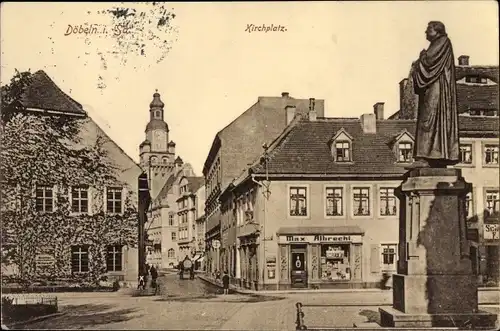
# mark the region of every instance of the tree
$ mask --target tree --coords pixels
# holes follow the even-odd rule
[[[20,278],[27,281],[51,274],[71,276],[70,268],[71,254],[68,245],[86,244],[90,247],[92,259],[88,271],[84,276],[95,282],[105,270],[105,250],[107,244],[119,243],[133,246],[136,242],[137,214],[131,199],[133,192],[126,193],[124,213],[117,215],[105,214],[103,191],[106,186],[119,184],[116,175],[117,168],[110,159],[104,146],[108,137],[98,136],[94,144],[89,144],[82,140],[79,133],[87,120],[66,116],[41,115],[28,112],[20,102],[25,88],[30,84],[31,76],[29,72],[16,72],[10,83],[2,89],[1,161],[0,166],[1,180],[2,246],[7,246],[8,251],[2,250],[2,263],[13,263],[18,267]],[[90,192],[93,196],[92,214],[73,214],[69,198],[70,188],[83,185],[92,188]],[[56,187],[53,193],[54,209],[43,212],[37,207],[36,189],[42,186]],[[55,256],[54,265],[38,269],[34,258],[47,249]]]

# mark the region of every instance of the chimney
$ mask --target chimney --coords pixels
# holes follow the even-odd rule
[[[295,116],[296,112],[296,106],[292,105],[288,105],[285,107],[286,117],[286,125],[289,125],[291,121],[292,121]]]
[[[365,114],[361,115],[361,125],[364,133],[372,134],[376,133],[376,119],[375,114],[371,113],[369,114]]]
[[[281,95],[283,98],[288,98],[289,96],[289,92],[282,92]]]
[[[375,113],[376,120],[383,120],[384,118],[384,102],[378,102],[373,106],[374,110],[374,115]]]
[[[316,121],[317,117],[317,113],[315,109],[315,98],[310,98],[309,101],[309,114],[308,112],[309,120],[312,121]]]
[[[458,57],[458,64],[461,66],[469,66],[469,56],[467,55],[462,55]]]

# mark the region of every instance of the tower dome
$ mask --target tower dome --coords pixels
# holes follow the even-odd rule
[[[150,104],[150,108],[162,108],[164,107],[164,103],[161,101],[160,96],[160,95],[157,90],[156,91],[153,95],[153,99],[151,103]]]

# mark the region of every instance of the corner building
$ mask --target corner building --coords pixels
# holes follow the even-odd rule
[[[228,233],[235,232],[235,256],[226,262],[236,284],[246,288],[270,290],[296,288],[359,288],[378,287],[386,274],[395,274],[398,257],[399,203],[394,191],[401,183],[406,166],[412,163],[415,126],[415,120],[385,120],[383,116],[383,103],[376,103],[373,113],[363,115],[359,118],[319,118],[314,110],[305,116],[297,115],[262,156],[227,187],[221,195],[222,229]],[[481,133],[498,135],[497,119],[478,119],[460,116],[461,140]]]

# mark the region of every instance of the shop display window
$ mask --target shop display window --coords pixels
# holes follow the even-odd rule
[[[321,245],[321,258],[320,269],[321,279],[324,280],[336,281],[341,280],[351,280],[350,253],[350,244],[336,244],[334,245]]]

